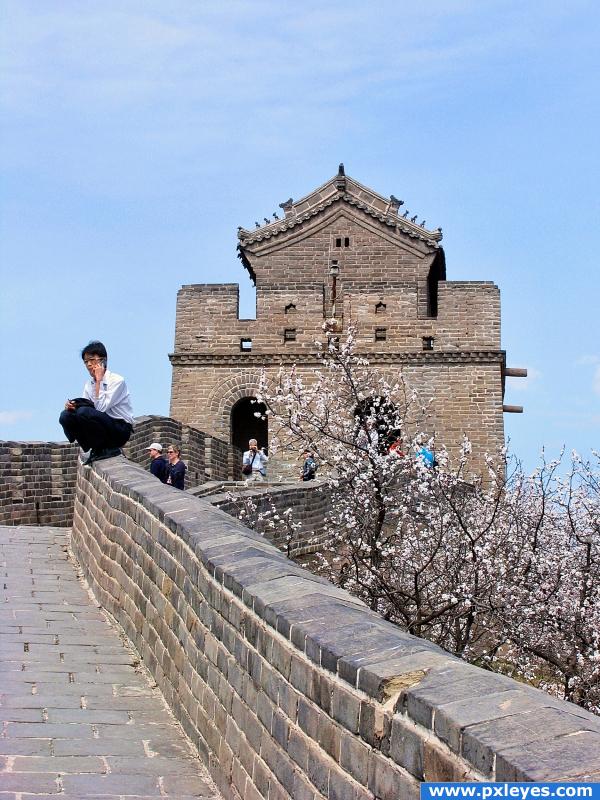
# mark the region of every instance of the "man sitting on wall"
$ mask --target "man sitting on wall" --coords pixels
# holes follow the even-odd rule
[[[90,379],[84,386],[81,398],[67,400],[64,411],[60,415],[59,421],[69,442],[77,441],[83,451],[91,451],[84,464],[90,464],[97,460],[108,458],[121,454],[120,448],[128,441],[133,430],[133,415],[129,392],[123,377],[107,369],[107,352],[105,347],[100,341],[92,341],[82,349],[81,357],[90,375]]]

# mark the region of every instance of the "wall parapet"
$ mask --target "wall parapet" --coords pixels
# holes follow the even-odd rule
[[[71,526],[79,450],[77,445],[66,442],[0,441],[0,525],[40,525]],[[207,480],[225,480],[240,474],[242,455],[239,449],[222,440],[207,435],[196,428],[169,417],[150,415],[135,418],[134,434],[123,450],[129,459],[149,469],[150,458],[147,448],[152,441],[179,443],[182,447],[182,455],[188,467],[186,485],[191,486],[203,483]]]
[[[77,464],[78,447],[67,442],[45,442],[1,441],[0,446],[0,525],[42,525],[69,526],[72,520]]]
[[[212,494],[207,498],[210,503],[230,515],[239,519],[241,510],[245,512],[241,520],[247,527],[250,521],[254,529],[290,557],[294,558],[318,552],[326,537],[324,526],[327,513],[330,508],[329,491],[325,482],[321,480],[315,480],[310,482],[282,485],[275,484],[269,485],[262,484],[245,487],[239,484],[232,484],[230,490]],[[292,514],[291,519],[300,526],[292,531],[283,520],[288,509]],[[250,501],[256,509],[250,520],[245,503],[246,499]],[[280,519],[278,524],[270,525],[276,513]],[[263,519],[264,514],[270,515]]]
[[[417,798],[421,780],[600,780],[600,720],[584,711],[503,676],[489,673],[451,656],[432,644],[403,632],[344,591],[300,568],[258,535],[207,502],[152,480],[143,469],[120,457],[79,470],[72,546],[99,601],[120,622],[227,798],[351,798],[355,800]]]

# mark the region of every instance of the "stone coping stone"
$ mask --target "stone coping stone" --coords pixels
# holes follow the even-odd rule
[[[487,776],[495,763],[495,780],[556,780],[600,773],[600,719],[567,702],[557,700],[532,687],[461,661],[436,645],[404,632],[366,607],[361,601],[289,561],[277,548],[208,501],[148,479],[145,470],[121,457],[98,462],[84,474],[99,489],[105,479],[116,494],[110,497],[111,506],[118,508],[118,493],[131,498],[172,530],[196,555],[212,577],[232,591],[267,624],[289,640],[315,664],[331,672],[372,699],[385,705],[390,713],[417,723]],[[540,736],[538,726],[531,723],[538,718],[546,737]]]

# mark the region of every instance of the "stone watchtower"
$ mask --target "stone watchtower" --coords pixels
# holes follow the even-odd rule
[[[280,204],[285,215],[252,230],[239,229],[239,257],[257,288],[257,319],[238,319],[238,284],[200,284],[183,286],[178,293],[171,404],[171,416],[246,449],[250,435],[268,444],[267,423],[256,419],[251,401],[257,391],[260,369],[277,372],[281,364],[293,364],[308,374],[316,364],[313,342],[322,335],[323,320],[336,317],[340,329],[349,319],[359,324],[359,350],[386,374],[401,368],[407,381],[425,397],[433,397],[430,433],[454,451],[466,433],[480,459],[504,444],[503,410],[521,410],[503,406],[504,375],[519,372],[505,370],[505,354],[500,348],[500,300],[498,288],[491,282],[446,282],[445,256],[440,244],[441,230],[431,231],[399,211],[402,202],[391,196],[388,200],[347,176],[341,164],[337,175],[303,199]]]

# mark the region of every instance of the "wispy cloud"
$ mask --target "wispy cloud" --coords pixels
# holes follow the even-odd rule
[[[577,366],[589,367],[590,366],[594,367],[592,377],[592,390],[595,394],[600,396],[600,356],[593,354],[585,354],[576,359],[575,364]]]
[[[552,425],[560,425],[562,428],[570,430],[584,430],[600,427],[600,414],[588,411],[578,410],[552,410],[550,411],[538,411],[538,417],[552,421]]]
[[[365,12],[365,6],[336,0],[325,6],[312,2],[299,7],[269,2],[233,2],[220,5],[145,3],[143,10],[129,11],[120,3],[108,0],[100,7],[68,3],[44,6],[24,2],[10,3],[5,26],[12,32],[3,45],[2,85],[5,102],[14,107],[31,107],[34,100],[53,101],[98,112],[109,108],[126,111],[128,103],[145,104],[181,98],[183,102],[207,101],[229,106],[251,97],[255,103],[288,101],[296,96],[301,104],[337,102],[367,90],[385,86],[406,87],[415,92],[437,78],[456,75],[480,62],[535,48],[537,41],[524,33],[527,29],[517,5],[508,14],[504,2],[488,8],[485,19],[473,11],[471,2],[430,2],[424,10],[384,2],[378,13]],[[560,15],[557,9],[546,8],[545,24],[557,24]],[[298,94],[299,87],[311,85],[311,92]],[[492,24],[495,13],[502,19],[502,25]]]
[[[594,371],[593,380],[592,384],[594,393],[600,396],[600,365],[597,365]]]
[[[575,364],[577,366],[585,366],[599,364],[600,362],[600,357],[596,355],[588,354],[584,354],[576,359]]]
[[[29,419],[33,416],[33,412],[22,410],[17,410],[13,411],[0,411],[0,424],[11,425],[15,424],[21,421]]]
[[[508,383],[508,387],[511,393],[521,393],[531,391],[532,388],[539,383],[543,373],[535,367],[527,367],[527,378],[507,378]]]
[[[318,141],[321,150],[336,146],[342,133],[367,141],[374,120],[382,118],[377,105],[399,109],[405,104],[418,119],[420,102],[434,106],[452,94],[453,87],[489,69],[501,75],[508,65],[532,56],[545,32],[558,29],[564,13],[574,14],[584,0],[572,0],[567,13],[557,0],[548,0],[542,16],[535,14],[535,36],[531,35],[530,13],[516,0],[489,0],[484,13],[470,0],[438,0],[410,5],[384,0],[373,8],[355,0],[307,1],[301,6],[268,0],[233,0],[225,4],[146,1],[139,5],[107,0],[83,3],[72,0],[44,4],[33,0],[6,0],[0,39],[0,101],[6,110],[8,144],[1,155],[4,166],[21,177],[28,173],[76,190],[91,186],[96,196],[127,198],[165,194],[164,168],[175,188],[191,174],[207,176],[222,159],[203,157],[209,150],[222,152],[244,170],[253,158],[261,162],[307,151],[307,143]],[[390,143],[400,141],[401,125],[390,128]]]

